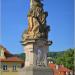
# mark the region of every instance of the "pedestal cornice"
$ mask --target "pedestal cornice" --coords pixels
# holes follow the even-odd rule
[[[48,46],[52,44],[52,41],[46,39],[40,38],[42,39],[28,39],[24,41],[21,41],[22,45],[26,45],[30,43],[37,43],[38,41],[42,41],[46,44],[44,45],[48,45]]]

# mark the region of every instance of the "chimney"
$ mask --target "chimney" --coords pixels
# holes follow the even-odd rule
[[[63,63],[61,66],[64,67]]]
[[[56,65],[56,70],[60,69],[59,68],[59,65]]]

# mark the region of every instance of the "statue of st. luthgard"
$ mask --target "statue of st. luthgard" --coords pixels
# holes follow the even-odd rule
[[[42,5],[41,0],[30,0],[30,7],[31,7],[28,14],[28,28],[27,32],[23,34],[23,40],[30,39],[34,38],[33,39],[43,38],[47,39],[48,35],[47,36],[48,32],[48,28],[47,30],[48,27],[46,25],[46,18],[48,14],[47,12],[44,12]]]

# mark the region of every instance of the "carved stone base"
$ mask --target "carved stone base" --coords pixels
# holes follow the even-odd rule
[[[48,67],[31,67],[33,66],[25,68],[20,72],[20,75],[53,75],[53,71]]]

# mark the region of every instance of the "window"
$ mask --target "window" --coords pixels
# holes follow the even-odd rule
[[[7,65],[3,65],[3,70],[7,70]]]
[[[13,65],[13,69],[15,72],[16,68],[16,65]]]

